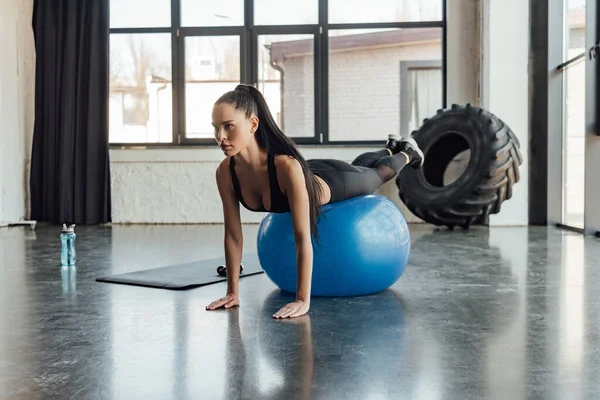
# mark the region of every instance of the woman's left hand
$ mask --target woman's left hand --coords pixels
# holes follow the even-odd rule
[[[301,300],[297,300],[294,302],[288,304],[281,308],[278,312],[273,315],[274,318],[292,318],[301,316],[307,313],[310,307],[309,303]]]

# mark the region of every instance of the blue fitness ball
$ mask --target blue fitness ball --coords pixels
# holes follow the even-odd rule
[[[315,296],[354,296],[370,294],[382,291],[388,288],[400,278],[408,262],[410,251],[410,234],[407,223],[398,207],[391,200],[379,195],[365,195],[322,206],[322,213],[318,222],[319,243],[313,242],[313,268],[311,294]],[[295,293],[297,284],[296,249],[290,212],[286,213],[267,213],[262,220],[259,229],[257,241],[257,250],[260,263],[267,276],[282,290]]]

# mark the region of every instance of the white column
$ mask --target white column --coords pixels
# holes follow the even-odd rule
[[[493,113],[510,126],[520,141],[523,164],[519,167],[520,181],[514,186],[512,198],[502,204],[501,212],[490,217],[490,226],[509,225],[528,225],[528,144],[529,108],[528,104],[529,92],[528,64],[529,54],[529,3],[522,0],[482,0],[482,11],[486,24],[483,24],[482,61],[482,106]]]

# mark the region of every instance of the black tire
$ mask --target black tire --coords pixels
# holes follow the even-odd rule
[[[513,187],[520,179],[519,167],[523,162],[518,139],[507,125],[494,115],[482,109],[470,105],[462,106],[454,104],[450,109],[440,110],[434,117],[424,120],[422,126],[411,134],[425,154],[425,162],[420,169],[404,168],[397,179],[400,197],[409,210],[424,221],[439,226],[446,226],[451,229],[457,226],[467,229],[473,224],[488,224],[490,214],[499,213],[502,203],[512,197]],[[452,183],[444,183],[444,175],[449,164],[457,155],[466,150],[470,150],[470,158],[463,173]]]

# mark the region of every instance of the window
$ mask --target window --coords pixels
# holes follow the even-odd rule
[[[211,111],[215,100],[224,93],[235,88],[240,82],[240,41],[239,36],[198,36],[198,37],[185,37],[185,108],[186,138],[212,139],[215,131],[211,125]]]
[[[118,145],[138,144],[157,145],[214,145],[211,111],[216,99],[240,83],[253,84],[262,92],[276,121],[285,133],[298,143],[380,143],[390,133],[401,133],[417,124],[422,115],[444,106],[445,71],[443,58],[445,9],[443,0],[305,0],[222,0],[218,2],[187,0],[111,0],[110,57],[110,143]]]
[[[159,33],[147,34],[113,34],[110,39],[110,72],[109,79],[110,85],[109,108],[109,141],[115,143],[169,143],[173,141],[172,120],[171,38],[169,34]]]
[[[314,94],[314,35],[258,35],[258,89],[264,94],[272,114],[280,127],[287,135],[294,138],[305,137],[313,137],[315,130],[314,107],[315,103]]]
[[[244,26],[244,0],[229,0],[209,1],[187,0],[181,0],[181,22],[182,26],[199,26],[203,27],[216,26]]]
[[[415,125],[415,116],[430,115],[443,106],[442,97],[441,50],[442,31],[438,28],[415,29],[329,30],[329,137],[331,141],[377,141],[391,133],[406,135],[409,124]],[[418,70],[414,69],[406,70],[408,60],[431,61],[440,66],[436,69]],[[414,111],[401,115],[402,108]],[[405,68],[404,78],[400,70],[403,64]],[[402,90],[409,95],[404,98],[400,95]],[[411,90],[407,89],[409,85],[413,86]]]
[[[373,23],[396,22],[437,21],[442,19],[443,5],[441,1],[435,0],[371,0],[367,1],[361,0],[328,0],[329,8],[329,22],[338,24],[347,23]]]
[[[110,3],[110,24],[111,28],[134,28],[157,27],[167,27],[171,26],[171,0],[112,0]]]
[[[585,181],[585,78],[585,18],[585,0],[564,0],[565,7],[563,56],[566,66],[562,68],[563,88],[563,203],[562,219],[564,225],[584,229]]]
[[[418,129],[424,119],[434,115],[442,103],[442,74],[440,61],[409,61],[400,63],[400,131],[403,136],[407,136],[413,131]]]
[[[318,0],[254,0],[254,17],[256,25],[298,25],[317,24],[319,16],[318,11]]]

